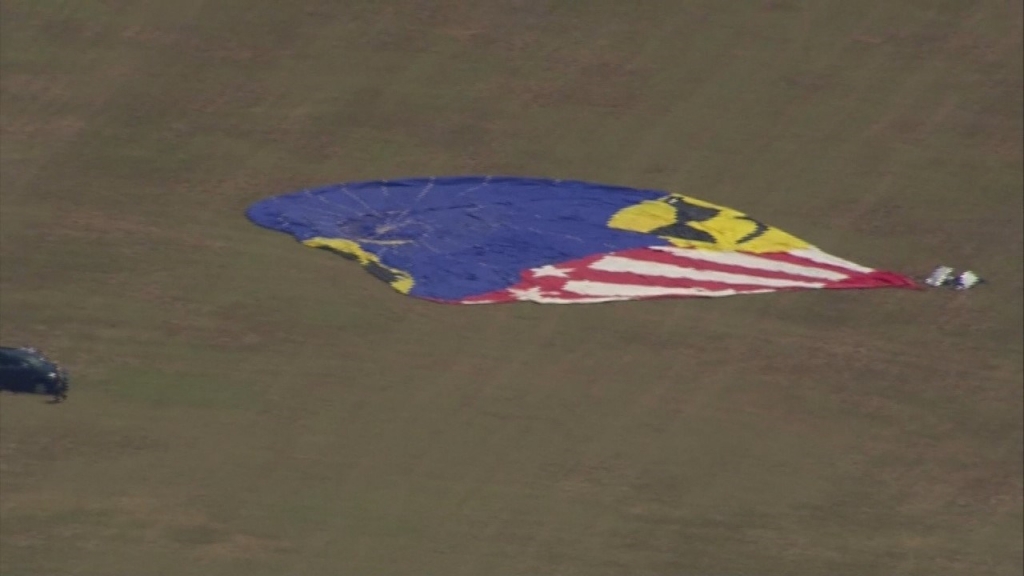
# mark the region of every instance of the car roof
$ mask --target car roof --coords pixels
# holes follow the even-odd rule
[[[0,354],[10,357],[27,358],[33,358],[38,360],[42,360],[47,362],[51,362],[46,356],[36,349],[25,347],[12,347],[0,346]]]

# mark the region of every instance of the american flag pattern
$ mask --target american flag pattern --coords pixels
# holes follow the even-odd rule
[[[540,303],[594,303],[655,298],[714,297],[808,289],[846,289],[887,287],[916,288],[912,279],[896,273],[871,269],[826,253],[814,247],[774,253],[754,253],[660,246],[595,255],[555,265],[548,265],[527,270],[516,285],[489,293],[462,299],[461,304],[485,304],[524,301]]]

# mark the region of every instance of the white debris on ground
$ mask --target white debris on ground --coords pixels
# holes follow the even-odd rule
[[[978,275],[971,271],[963,271],[956,279],[954,286],[955,289],[960,290],[964,290],[969,289],[979,284],[983,281]]]
[[[966,290],[974,287],[985,281],[972,271],[968,270],[957,274],[955,269],[947,266],[938,266],[932,272],[923,282],[929,286],[937,288],[940,287],[950,287],[956,290]]]
[[[939,287],[949,285],[955,278],[955,269],[945,266],[937,266],[925,281],[925,284],[934,287]]]

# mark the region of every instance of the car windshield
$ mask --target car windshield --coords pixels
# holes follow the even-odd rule
[[[31,366],[37,368],[42,368],[49,369],[50,365],[47,361],[39,357],[31,355],[26,355],[24,359]]]

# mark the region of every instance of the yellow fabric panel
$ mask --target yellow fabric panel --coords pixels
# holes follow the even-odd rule
[[[608,222],[610,228],[657,234],[677,247],[758,253],[780,252],[811,247],[808,243],[779,229],[754,220],[739,211],[686,196],[674,194],[656,200],[646,201],[620,210]],[[682,225],[694,231],[693,235],[707,236],[704,240],[678,237],[670,234],[660,234],[655,231],[674,225]]]
[[[660,200],[644,201],[638,204],[621,209],[612,216],[608,223],[611,228],[647,233],[655,229],[675,223],[677,219],[676,210],[668,204]]]
[[[346,239],[318,237],[303,241],[303,244],[310,247],[328,249],[352,258],[371,271],[386,272],[388,278],[384,278],[395,290],[406,294],[410,292],[414,284],[414,280],[407,272],[382,264],[377,256],[363,249],[359,243]],[[380,277],[384,275],[379,273],[374,275]]]

